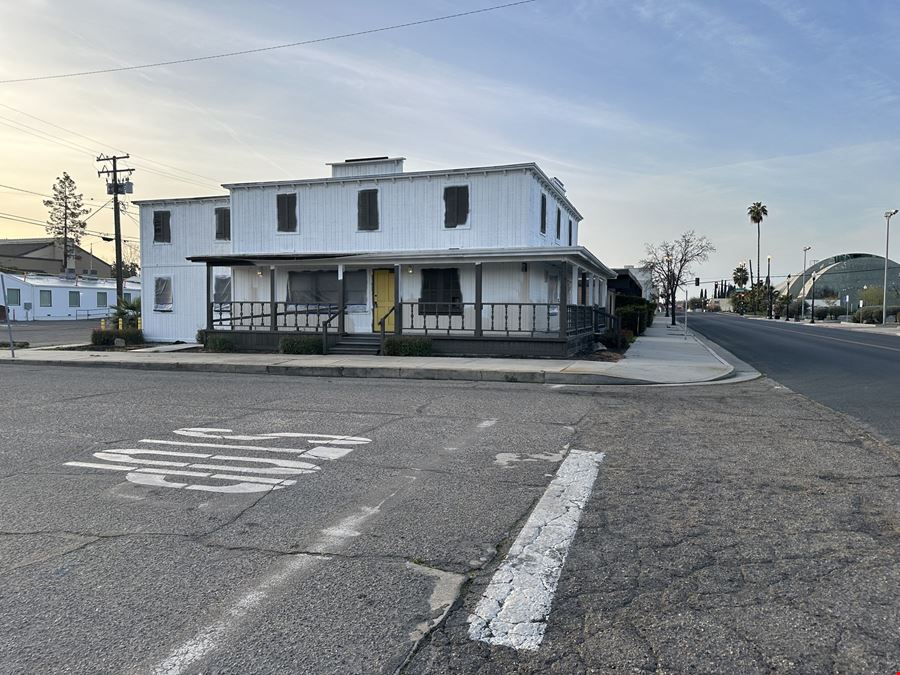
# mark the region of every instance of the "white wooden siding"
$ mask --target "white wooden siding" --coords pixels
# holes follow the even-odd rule
[[[214,199],[178,200],[141,203],[140,208],[142,296],[143,329],[146,339],[153,341],[194,341],[197,329],[206,325],[206,265],[186,261],[187,256],[228,254],[233,252],[232,242],[215,240],[215,208],[229,207],[229,197]],[[172,279],[173,311],[161,312],[154,310],[155,296],[155,281],[156,277],[168,277]],[[153,211],[170,211],[171,243],[154,242]],[[230,268],[216,269],[214,275],[230,274]],[[232,216],[232,238],[235,229]]]
[[[506,173],[384,178],[374,180],[363,178],[357,181],[292,185],[238,187],[232,190],[232,233],[235,253],[305,252],[353,252],[518,247],[536,245],[528,229],[530,198],[535,180],[530,172],[518,170]],[[468,184],[470,208],[467,224],[454,228],[444,228],[444,187]],[[358,231],[357,194],[361,189],[378,189],[379,227],[378,231]],[[294,233],[277,233],[276,194],[294,191],[298,196],[298,231]]]

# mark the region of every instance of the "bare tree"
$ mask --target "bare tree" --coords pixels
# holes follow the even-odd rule
[[[661,289],[670,310],[671,325],[675,326],[675,309],[677,289],[684,285],[692,273],[692,268],[694,264],[706,261],[715,250],[713,244],[704,236],[699,236],[692,230],[683,234],[674,242],[664,241],[659,244],[645,244],[646,257],[640,261],[641,267],[649,272],[654,281]]]

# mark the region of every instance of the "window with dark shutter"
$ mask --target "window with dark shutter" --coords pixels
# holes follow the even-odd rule
[[[419,300],[419,315],[424,316],[459,315],[463,313],[462,297],[459,278],[459,270],[455,268],[439,268],[437,269],[422,269],[422,279],[421,296]]]
[[[561,239],[561,210],[558,206],[557,210],[556,227],[556,239],[559,240]]]
[[[546,195],[542,194],[541,197],[540,229],[541,234],[546,234],[546,226],[547,206],[547,202]]]
[[[229,241],[231,238],[230,208],[225,207],[215,208],[215,223],[216,221],[215,240]]]
[[[297,232],[297,197],[296,193],[285,193],[277,195],[277,232]]]
[[[156,243],[171,243],[170,216],[170,211],[154,211],[153,216],[154,236],[153,241]]]
[[[444,189],[445,215],[445,220],[444,224],[445,228],[453,228],[466,224],[469,211],[469,187],[465,185],[463,186],[449,186]]]
[[[572,221],[570,218],[568,221],[568,246],[572,246],[573,244],[573,228]]]
[[[379,229],[378,198],[378,189],[366,189],[358,191],[358,230],[363,231],[374,231]]]

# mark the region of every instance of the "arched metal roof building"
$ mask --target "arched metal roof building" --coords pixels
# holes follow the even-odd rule
[[[819,261],[808,267],[805,273],[805,286],[803,274],[796,274],[791,277],[788,292],[795,298],[802,296],[811,298],[812,274],[817,276],[815,294],[816,298],[835,296],[843,303],[845,296],[850,295],[850,303],[857,303],[859,294],[865,286],[882,288],[884,276],[884,257],[865,253],[848,253],[834,256]],[[889,259],[888,264],[888,303],[891,304],[893,297],[895,305],[900,295],[900,264]],[[777,285],[778,292],[783,292],[789,284],[786,280]]]

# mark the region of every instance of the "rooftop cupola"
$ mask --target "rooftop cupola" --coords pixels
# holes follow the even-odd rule
[[[332,178],[394,174],[403,173],[403,166],[405,158],[401,157],[375,157],[347,159],[342,162],[328,163],[332,168]]]

